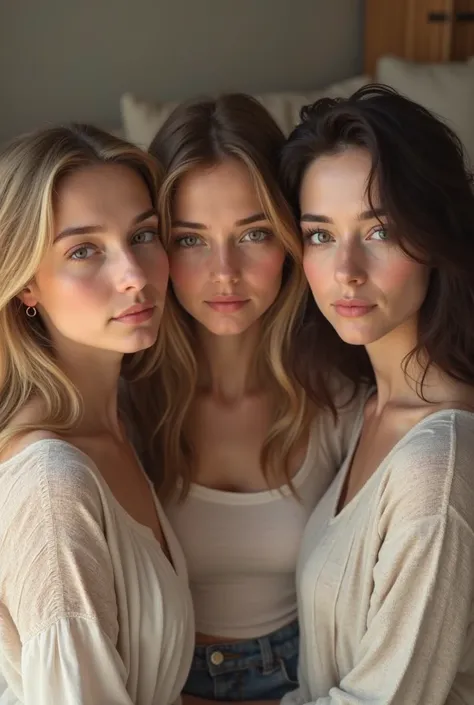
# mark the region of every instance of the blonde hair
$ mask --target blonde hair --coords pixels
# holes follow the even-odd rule
[[[302,269],[302,249],[293,215],[279,188],[277,177],[279,153],[285,141],[284,135],[266,110],[255,100],[243,94],[228,94],[215,100],[193,101],[178,106],[159,131],[149,150],[165,168],[165,175],[158,201],[164,247],[169,248],[171,233],[171,216],[173,198],[182,176],[198,166],[211,166],[229,158],[239,159],[248,169],[265,212],[286,252],[281,290],[276,300],[262,318],[262,334],[257,356],[257,369],[270,383],[275,399],[272,424],[262,448],[261,461],[266,478],[283,464],[283,476],[277,478],[292,487],[287,465],[290,452],[307,428],[307,403],[305,394],[292,372],[290,362],[293,334],[302,313],[306,290]],[[136,406],[141,418],[141,427],[151,440],[148,450],[149,468],[159,468],[158,489],[165,498],[174,490],[178,476],[182,483],[182,498],[186,496],[192,477],[193,450],[185,435],[185,425],[197,385],[199,371],[194,349],[196,345],[193,320],[181,306],[170,287],[161,333],[163,337],[164,355],[162,364],[148,384]]]
[[[23,304],[17,297],[33,279],[45,254],[52,245],[54,234],[53,198],[60,179],[73,171],[97,164],[119,164],[131,168],[142,177],[148,188],[154,205],[161,175],[152,157],[129,144],[91,126],[74,124],[69,126],[44,129],[15,139],[0,152],[0,392],[0,452],[17,435],[33,429],[43,429],[58,433],[69,431],[81,417],[82,405],[79,393],[58,365],[45,328],[39,317],[27,318]],[[157,347],[129,356],[124,365],[124,373],[134,379],[152,370],[161,354]],[[18,424],[13,421],[25,404],[35,398],[41,402],[42,416],[36,424]]]

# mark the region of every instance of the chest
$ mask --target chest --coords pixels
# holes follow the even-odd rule
[[[278,487],[283,484],[284,460],[276,471],[275,477],[267,479],[262,466],[262,449],[272,425],[272,411],[270,401],[265,397],[255,397],[230,406],[219,405],[210,400],[197,400],[193,406],[188,423],[187,434],[192,444],[194,452],[193,481],[201,485],[215,489],[233,492],[257,492],[266,490],[270,487]],[[307,437],[291,453],[288,464],[290,476],[297,472],[305,457],[307,445]]]
[[[88,439],[77,445],[94,461],[109,489],[118,503],[135,521],[150,529],[165,549],[165,541],[158,516],[156,506],[151,488],[135,455],[130,447],[105,440],[92,440]]]
[[[408,411],[387,413],[380,418],[371,416],[369,406],[369,413],[364,421],[360,435],[349,462],[349,466],[341,492],[338,505],[338,512],[353,500],[387,457],[392,450],[420,418],[419,414]]]

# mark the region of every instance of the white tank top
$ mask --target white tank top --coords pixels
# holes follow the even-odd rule
[[[305,461],[292,480],[301,501],[297,500],[286,487],[281,491],[273,490],[250,493],[240,493],[215,490],[193,483],[185,502],[179,502],[177,496],[166,506],[166,512],[186,557],[195,611],[196,630],[201,633],[229,638],[246,639],[264,636],[294,620],[297,615],[295,576],[297,558],[304,528],[317,502],[328,488],[343,460],[354,415],[347,412],[336,427],[330,414],[321,414],[312,424]]]

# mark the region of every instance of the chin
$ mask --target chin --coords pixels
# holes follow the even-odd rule
[[[245,332],[248,328],[248,326],[234,325],[227,323],[220,326],[212,325],[214,326],[203,326],[211,333],[216,336],[232,336],[241,334]]]
[[[125,354],[135,353],[152,347],[156,343],[157,337],[157,331],[137,331],[135,335],[130,337],[129,341],[123,341],[120,351]]]
[[[225,336],[238,335],[243,333],[251,327],[255,322],[254,320],[248,321],[243,321],[237,317],[223,316],[220,320],[212,319],[214,320],[203,319],[198,322],[211,333],[217,336]]]
[[[378,340],[381,336],[379,333],[368,327],[363,326],[357,327],[358,326],[335,325],[333,324],[336,331],[340,338],[346,343],[351,345],[366,346]]]

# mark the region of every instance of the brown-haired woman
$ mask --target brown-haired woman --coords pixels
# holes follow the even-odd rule
[[[318,381],[316,372],[347,371],[347,350],[377,387],[354,427],[350,451],[337,476],[315,510],[306,528],[298,570],[301,631],[300,690],[288,695],[284,703],[323,705],[441,705],[474,702],[474,388],[474,329],[471,321],[474,302],[474,195],[460,145],[448,127],[418,105],[383,87],[369,86],[345,101],[322,100],[307,108],[283,151],[282,174],[300,220],[304,243],[304,267],[315,300],[305,344],[308,357],[305,366],[307,387]]]
[[[171,289],[163,328],[165,347],[164,360],[154,381],[147,382],[149,394],[158,406],[144,417],[159,424],[154,450],[165,473],[159,487],[166,498],[166,511],[186,555],[196,616],[197,646],[185,693],[212,699],[278,698],[295,686],[298,645],[295,579],[296,559],[305,522],[332,478],[344,451],[344,423],[336,429],[331,414],[317,419],[291,369],[292,342],[306,292],[301,263],[302,249],[294,219],[278,185],[278,157],[285,138],[264,107],[248,96],[235,94],[213,100],[191,101],[178,107],[155,137],[150,150],[166,170],[159,200],[163,241],[169,257]]]
[[[131,381],[155,367],[160,352],[156,344],[168,280],[168,262],[159,238],[156,205],[159,172],[153,159],[130,145],[87,125],[46,129],[17,139],[0,151],[0,539],[0,702],[12,705],[170,705],[178,699],[191,661],[194,630],[184,557],[134,453],[118,403],[119,378],[124,375]]]

